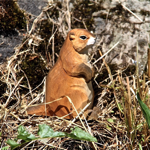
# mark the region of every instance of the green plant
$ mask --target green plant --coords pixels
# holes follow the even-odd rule
[[[141,100],[139,93],[137,93],[137,98],[140,105],[142,111],[147,123],[149,130],[150,128],[150,110],[146,104]]]
[[[83,140],[93,142],[97,142],[97,140],[96,138],[92,136],[88,133],[77,127],[76,126],[73,130],[71,127],[71,133],[61,132],[56,131],[56,132],[49,126],[45,124],[41,124],[43,125],[39,125],[39,128],[38,133],[39,137],[37,137],[34,135],[30,133],[26,130],[24,126],[19,126],[18,131],[17,139],[11,140],[12,139],[7,140],[6,144],[7,143],[10,146],[12,150],[21,146],[22,145],[23,145],[31,141],[47,138],[64,137],[69,137],[73,139],[79,140]],[[3,146],[3,150],[5,150],[9,148],[8,146],[4,147]],[[21,143],[18,143],[18,140],[22,139]]]

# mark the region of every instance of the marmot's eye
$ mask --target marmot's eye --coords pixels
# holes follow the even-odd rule
[[[88,38],[87,37],[83,35],[81,37],[80,35],[80,39],[84,40]]]

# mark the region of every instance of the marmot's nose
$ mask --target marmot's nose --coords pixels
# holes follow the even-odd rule
[[[91,45],[95,44],[96,38],[94,37],[90,37],[87,43],[87,45]]]

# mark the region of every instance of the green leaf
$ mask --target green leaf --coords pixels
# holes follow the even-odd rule
[[[54,132],[52,128],[49,126],[45,124],[41,124],[43,125],[39,125],[39,129],[38,134],[41,138],[50,138],[59,137],[63,137],[67,135],[63,132],[57,132],[59,131]]]
[[[69,134],[65,132],[60,132],[56,131],[56,132],[49,126],[45,124],[41,124],[43,125],[39,125],[39,129],[38,134],[41,138],[39,139],[43,138],[47,138],[62,137],[66,137],[64,136],[79,140],[84,140],[93,142],[97,142],[97,139],[96,138],[92,136],[88,133],[77,127],[74,128],[76,129],[70,129],[73,131]],[[16,140],[12,140],[10,139],[6,141],[8,142],[6,142],[9,146],[4,147],[3,146],[2,150],[7,150],[9,147],[10,146],[11,148],[12,150],[22,145],[23,144],[24,144],[31,141],[32,140],[38,139],[40,138],[36,138],[33,134],[28,133],[28,132],[25,128],[24,126],[19,126],[18,131],[18,135]],[[21,140],[26,141],[19,144],[17,142],[18,138],[19,139],[23,139]]]
[[[10,146],[12,150],[21,145],[19,144],[15,141],[10,139],[9,138],[6,142],[9,146],[10,144]]]
[[[142,147],[142,146],[139,142],[139,150],[143,150]]]
[[[123,108],[121,104],[122,103],[118,103],[118,107],[121,112],[123,113]]]
[[[32,134],[28,133],[28,130],[27,132],[24,126],[19,126],[18,130],[18,134],[17,139],[21,139],[27,142],[33,140],[38,139]]]
[[[1,149],[2,150],[8,150],[9,148],[9,146],[6,146]]]
[[[106,125],[106,127],[110,132],[112,129],[110,126]]]
[[[109,118],[107,120],[108,122],[113,123],[115,121],[113,119]]]
[[[149,128],[150,128],[150,110],[147,106],[141,99],[139,95],[139,93],[137,93],[137,98],[140,105],[142,111],[147,123]]]
[[[84,140],[93,142],[97,142],[97,139],[96,138],[92,136],[88,133],[81,129],[77,127],[76,126],[74,130],[72,129],[71,128],[72,132],[69,134],[67,134],[68,137],[79,140]]]
[[[139,124],[138,123],[136,130],[142,131],[141,130],[143,129],[140,127],[143,127],[143,122]]]

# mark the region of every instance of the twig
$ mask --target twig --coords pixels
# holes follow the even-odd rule
[[[131,86],[130,89],[136,98],[137,100],[137,96]]]
[[[79,119],[78,118],[82,113],[83,115],[83,113],[88,107],[91,103],[92,102],[89,103],[83,108],[79,114],[79,116],[76,116],[72,121],[67,127],[70,127],[72,123],[73,123],[77,120],[75,119]]]
[[[95,61],[92,65],[93,65],[103,58],[105,56],[118,45],[120,41],[118,41],[115,45],[102,56]]]
[[[29,92],[31,96],[32,100],[33,98],[33,96],[31,86],[27,76],[23,70],[21,68],[22,73],[23,72],[28,84]]]
[[[15,90],[23,79],[25,77],[22,77],[15,86],[11,93],[10,94],[6,102],[4,107],[8,107],[7,106],[11,97]]]
[[[6,107],[0,104],[0,107],[6,111],[6,112],[10,112],[10,114],[14,117],[18,119],[20,121],[22,120],[16,115],[12,112],[11,113],[9,109],[5,108]],[[0,116],[0,120],[1,118],[3,116]]]
[[[86,132],[88,132],[88,131],[85,126],[81,119],[81,116],[80,118],[79,114],[74,105],[72,102],[72,100],[67,96],[66,95],[67,98],[74,108],[74,109],[76,112],[78,116],[80,121]],[[93,145],[95,150],[97,150],[96,146],[95,145],[93,141],[92,144]],[[89,131],[89,133],[90,133],[90,132]]]
[[[27,93],[27,94],[22,97],[22,100],[24,98],[29,94],[31,93],[29,92],[32,92],[42,85],[46,78],[46,76],[39,85],[32,90]]]
[[[123,8],[127,10],[128,11],[140,21],[141,21],[141,23],[144,21],[140,18],[128,8],[124,5],[122,4],[121,4]],[[119,1],[119,3],[120,3],[120,2]]]

